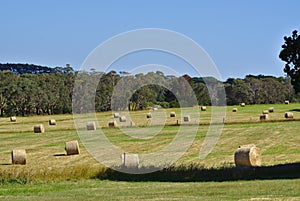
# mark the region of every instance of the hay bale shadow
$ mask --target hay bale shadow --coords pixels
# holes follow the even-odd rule
[[[11,163],[4,163],[0,164],[0,165],[5,166],[9,166],[13,164]]]
[[[67,154],[55,154],[52,156],[58,157],[67,156]]]

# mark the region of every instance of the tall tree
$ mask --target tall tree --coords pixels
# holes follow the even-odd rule
[[[285,66],[284,71],[290,78],[291,76],[291,84],[292,84],[294,88],[296,93],[300,92],[300,37],[295,29],[292,33],[292,36],[287,37],[286,35],[284,38],[284,44],[282,45],[282,49],[279,55],[279,58],[285,62]]]

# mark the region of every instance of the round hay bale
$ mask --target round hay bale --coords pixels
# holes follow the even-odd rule
[[[44,133],[45,130],[43,124],[36,124],[38,125],[34,125],[34,133]]]
[[[157,111],[159,109],[155,107],[151,109],[154,111]]]
[[[284,104],[285,102],[285,104],[289,104],[289,100],[285,100]]]
[[[109,127],[117,127],[117,123],[114,119],[114,121],[110,121],[108,124]]]
[[[10,118],[11,123],[12,122],[16,122],[16,118],[17,117],[13,116],[11,117]]]
[[[235,151],[234,156],[235,165],[238,166],[261,166],[261,155],[259,149],[254,145],[244,145],[246,146],[241,146]]]
[[[80,154],[80,152],[79,145],[77,140],[75,140],[73,141],[65,142],[65,148],[67,155],[73,155]]]
[[[190,117],[191,116],[187,115],[183,117],[183,121],[185,122],[189,122],[190,121]]]
[[[17,149],[19,150],[12,150],[12,164],[18,164],[25,165],[26,163],[26,150],[22,149]]]
[[[138,168],[139,164],[139,159],[138,154],[133,154],[123,153],[121,156],[122,162],[122,166],[132,168]]]
[[[114,115],[114,118],[119,118],[119,113],[114,113],[113,117]]]
[[[274,107],[270,107],[268,111],[271,113],[275,112],[274,111]]]
[[[176,117],[176,113],[174,112],[170,112],[170,117]]]
[[[245,103],[240,103],[240,105],[241,107],[245,107]]]
[[[287,118],[293,118],[293,113],[291,112],[285,112],[284,117]]]
[[[119,119],[120,122],[126,122],[126,116],[121,116]]]
[[[206,106],[201,106],[201,111],[206,111]]]
[[[56,120],[54,119],[50,119],[49,121],[49,125],[56,125]]]
[[[269,114],[269,111],[268,110],[264,110],[263,109],[262,114]]]
[[[232,111],[233,112],[237,112],[239,110],[237,108],[233,108]]]
[[[260,115],[259,119],[262,121],[265,121],[269,119],[269,115],[267,114],[264,114]]]
[[[152,118],[152,114],[151,113],[147,113],[146,116],[148,118]]]
[[[86,126],[87,130],[96,130],[96,126],[95,122],[87,122]]]

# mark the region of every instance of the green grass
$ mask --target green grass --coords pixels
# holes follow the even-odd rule
[[[72,115],[56,115],[52,116],[41,116],[17,117],[17,122],[13,123],[7,118],[0,118],[0,184],[0,190],[1,200],[61,200],[63,194],[67,201],[72,199],[76,196],[81,200],[98,200],[97,196],[106,200],[129,200],[136,199],[159,200],[164,199],[179,200],[181,195],[184,200],[213,200],[217,198],[223,200],[237,200],[238,198],[248,200],[252,198],[267,198],[271,200],[276,197],[285,200],[295,197],[299,199],[299,186],[300,180],[276,180],[216,182],[195,183],[141,182],[121,182],[90,180],[97,177],[108,170],[92,158],[80,141],[79,142],[81,151],[80,155],[66,156],[64,148],[66,140],[80,140],[75,128]],[[183,157],[173,165],[187,167],[191,164],[208,169],[213,168],[234,167],[233,153],[241,144],[256,144],[262,154],[262,166],[269,166],[290,163],[300,163],[300,137],[299,133],[300,127],[300,112],[296,111],[300,108],[300,104],[279,105],[252,105],[244,107],[236,106],[227,107],[227,113],[223,132],[217,144],[209,155],[203,160],[199,160],[199,152],[211,121],[211,107],[207,107],[207,111],[200,111],[200,125],[194,141]],[[170,143],[180,127],[174,126],[177,120],[182,123],[179,109],[165,109],[166,119],[166,126],[152,125],[154,129],[162,127],[161,131],[153,137],[148,139],[137,139],[124,134],[117,128],[113,129],[107,128],[107,124],[112,118],[112,112],[97,113],[98,124],[103,127],[103,131],[112,143],[127,152],[144,153],[154,152],[161,149]],[[27,155],[27,162],[26,166],[18,165],[11,165],[11,149],[26,149]],[[151,123],[146,117],[147,110],[146,111],[130,112],[135,125],[145,128]],[[270,114],[270,121],[264,122],[259,121],[260,112],[274,106],[275,112]],[[33,134],[33,125],[44,123],[46,133],[40,134]],[[288,121],[283,117],[285,111],[293,111],[295,121]],[[48,119],[56,119],[57,125],[52,127],[48,125]],[[176,118],[171,118],[167,115],[172,111],[176,111]],[[232,112],[233,107],[239,108],[237,113]],[[79,125],[80,129],[85,129],[85,124]],[[126,123],[119,126],[128,126]]]
[[[47,201],[64,200],[66,201],[71,200],[148,200],[298,200],[300,196],[300,179],[295,180],[275,180],[253,181],[218,182],[191,182],[187,183],[169,182],[119,182],[111,181],[89,180],[78,180],[55,182],[43,182],[24,185],[16,184],[8,184],[0,186],[0,200],[12,200],[16,201],[20,200],[43,200]]]

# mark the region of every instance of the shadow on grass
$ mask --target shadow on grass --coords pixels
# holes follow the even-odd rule
[[[53,156],[57,157],[66,156],[68,155],[64,154],[54,154]]]
[[[210,168],[196,167],[192,165],[187,167],[184,166],[180,167],[173,167],[165,168],[161,170],[154,172],[146,174],[129,174],[125,173],[115,170],[111,169],[107,169],[98,176],[99,179],[104,179],[118,181],[148,181],[171,182],[195,182],[218,181],[227,181],[244,180],[283,179],[295,179],[300,178],[300,162],[296,163],[277,165],[273,166],[251,167],[234,167],[214,168]],[[132,168],[133,172],[137,173],[137,171],[143,171],[146,167],[133,170]]]
[[[300,112],[300,109],[293,109],[289,111]]]
[[[12,163],[1,163],[0,165],[7,166],[12,165]]]

